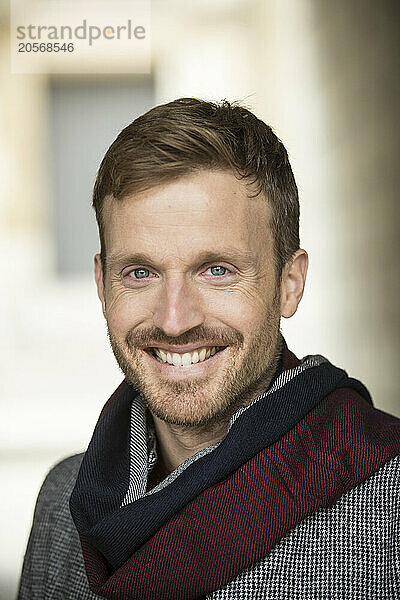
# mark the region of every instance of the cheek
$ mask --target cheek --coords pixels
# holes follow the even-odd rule
[[[133,293],[129,290],[113,291],[106,299],[106,316],[109,329],[115,334],[119,333],[123,335],[147,320],[151,315],[150,311],[146,307],[147,303],[137,294]]]
[[[208,318],[216,319],[227,326],[239,331],[245,335],[249,335],[262,324],[265,320],[267,312],[267,303],[265,297],[258,293],[252,293],[247,290],[237,290],[225,291],[218,294],[209,295],[203,298]]]

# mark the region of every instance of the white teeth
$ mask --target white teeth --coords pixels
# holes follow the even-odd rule
[[[172,361],[174,366],[182,366],[181,362],[181,358],[179,354],[177,353],[173,353],[172,357]]]
[[[192,358],[190,353],[184,353],[181,358],[181,362],[182,366],[189,366],[192,362]]]
[[[216,346],[211,348],[203,348],[199,351],[187,352],[182,354],[166,352],[161,349],[154,348],[154,352],[156,357],[159,362],[167,363],[176,367],[181,366],[189,366],[196,363],[205,361],[210,357],[215,355],[217,351]]]

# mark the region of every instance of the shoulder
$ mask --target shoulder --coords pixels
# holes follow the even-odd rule
[[[46,476],[38,496],[54,494],[59,495],[69,491],[75,483],[76,479],[84,454],[82,453],[65,458],[52,467]]]
[[[42,487],[51,487],[55,485],[57,486],[61,484],[64,487],[70,482],[75,480],[79,470],[84,454],[82,453],[65,458],[53,466],[48,473],[45,479]]]
[[[398,455],[387,462],[362,484],[355,489],[354,495],[366,493],[371,496],[371,501],[381,504],[381,509],[387,511],[391,507],[397,507],[397,511],[393,513],[391,517],[400,519],[400,455]]]
[[[40,490],[36,505],[32,527],[24,561],[20,584],[18,600],[50,600],[57,597],[65,600],[88,599],[97,598],[89,591],[84,569],[79,538],[69,511],[69,499],[77,477],[83,454],[79,454],[67,458],[58,463],[49,471]]]
[[[43,516],[50,511],[61,512],[69,511],[68,505],[70,496],[76,480],[79,468],[84,454],[79,454],[64,459],[51,468],[44,481],[39,492],[36,505],[34,519],[34,523]]]

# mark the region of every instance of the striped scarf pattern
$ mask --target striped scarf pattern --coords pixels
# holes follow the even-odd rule
[[[307,357],[300,362],[285,346],[282,369],[268,390],[249,406],[241,409],[232,417],[227,435],[221,442],[203,450],[187,461],[150,492],[145,492],[149,465],[144,406],[137,392],[125,383],[121,385],[103,410],[80,469],[70,502],[71,513],[80,536],[87,575],[91,590],[100,596],[112,599],[164,600],[201,598],[221,588],[267,555],[285,535],[303,520],[323,507],[332,506],[344,493],[358,485],[400,452],[400,421],[374,409],[366,387],[320,356]]]

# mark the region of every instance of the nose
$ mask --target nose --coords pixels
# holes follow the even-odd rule
[[[162,292],[157,300],[157,305],[153,315],[153,319],[154,325],[163,330],[166,335],[177,337],[183,333],[203,323],[204,319],[204,315],[201,307],[201,303],[194,290],[185,282],[174,279],[165,283]]]

